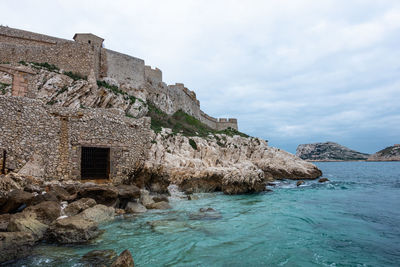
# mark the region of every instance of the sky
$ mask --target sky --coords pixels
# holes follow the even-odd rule
[[[75,33],[90,32],[105,39],[104,47],[144,59],[147,65],[160,68],[163,72],[163,80],[169,84],[180,82],[190,89],[195,91],[204,111],[214,117],[238,117],[239,130],[253,136],[268,140],[270,145],[295,153],[298,144],[333,141],[364,153],[373,153],[386,147],[400,142],[400,0],[212,0],[106,1],[46,0],[42,1],[14,0],[1,0],[0,5],[1,13],[0,24],[71,40]]]

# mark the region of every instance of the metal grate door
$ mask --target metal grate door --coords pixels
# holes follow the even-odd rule
[[[81,179],[107,179],[109,178],[110,152],[110,148],[88,147],[82,147],[81,158]]]

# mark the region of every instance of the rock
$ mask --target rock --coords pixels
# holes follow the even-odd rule
[[[134,267],[134,261],[132,256],[129,250],[124,250],[112,264],[111,267]]]
[[[24,206],[28,206],[33,202],[34,196],[32,193],[30,193],[20,190],[17,189],[10,192],[8,194],[4,199],[3,202],[1,199],[0,202],[1,202],[5,203],[1,206],[0,211],[0,213],[12,213],[17,211],[20,207]]]
[[[104,205],[99,204],[85,210],[77,215],[75,216],[79,216],[87,220],[91,220],[97,223],[101,223],[113,220],[115,216],[115,209],[111,207],[108,207]]]
[[[387,147],[371,155],[367,160],[370,161],[400,161],[400,144],[395,144],[395,145]]]
[[[77,198],[77,194],[71,194],[66,190],[60,186],[58,185],[52,185],[50,188],[51,191],[54,192],[57,197],[58,200],[61,201],[72,201],[76,199]]]
[[[130,200],[134,199],[138,199],[140,196],[140,189],[135,185],[120,185],[117,187],[119,199],[120,198]]]
[[[58,202],[50,201],[45,201],[33,206],[32,206],[26,209],[26,211],[32,212],[36,214],[38,220],[45,224],[49,224],[51,223],[61,215],[61,208],[59,203]]]
[[[32,184],[28,184],[24,187],[24,191],[32,193],[41,193],[42,190],[41,190],[40,186]]]
[[[123,209],[115,209],[115,214],[118,215],[123,215],[127,212]]]
[[[57,202],[59,201],[56,194],[53,192],[41,192],[43,193],[39,193],[36,197],[35,195],[32,205],[35,205],[45,201],[50,201]]]
[[[125,208],[126,212],[131,213],[143,213],[147,211],[147,208],[141,204],[139,203],[132,202],[128,202],[128,203]]]
[[[7,228],[10,221],[11,215],[9,214],[3,214],[1,215],[0,216],[0,232],[8,231],[7,230]]]
[[[93,266],[110,266],[114,260],[117,256],[117,253],[113,250],[109,249],[111,250],[94,250],[89,252],[82,256],[81,262],[86,266],[86,265]]]
[[[328,182],[330,180],[327,178],[321,178],[317,181],[320,183]]]
[[[83,211],[84,210],[94,206],[97,204],[95,200],[91,198],[83,198],[69,204],[64,210],[64,213],[68,216],[72,216],[77,214]]]
[[[59,243],[64,244],[84,243],[98,236],[101,233],[98,229],[97,223],[93,221],[84,219],[82,216],[77,215],[57,220],[50,225],[49,231],[49,240],[55,241]]]
[[[296,185],[297,187],[305,183],[304,181],[300,180],[301,181],[297,181]]]
[[[200,208],[198,213],[195,213],[189,214],[189,219],[192,220],[214,220],[221,219],[222,217],[222,215],[217,211],[212,208]]]
[[[168,202],[162,201],[160,202],[158,202],[147,205],[146,208],[151,209],[160,209],[164,210],[166,209],[170,209],[172,208],[169,204]]]
[[[143,205],[147,207],[149,205],[154,203],[154,201],[152,197],[150,196],[149,191],[145,190],[141,189],[143,190],[140,190],[140,201],[142,204]]]
[[[36,214],[29,212],[24,212],[22,213],[14,214],[10,219],[7,229],[8,232],[27,232],[32,234],[35,240],[36,241],[42,239],[44,235],[48,228],[48,226],[42,223],[38,220],[36,218]]]
[[[153,197],[154,202],[160,202],[164,201],[165,202],[169,202],[169,200],[167,196],[163,195],[158,195]]]
[[[194,228],[186,222],[185,221],[165,220],[154,220],[156,221],[151,221],[147,222],[151,227],[152,230],[156,232],[163,233],[173,233],[184,232],[190,229]]]
[[[0,232],[0,263],[7,261],[14,260],[25,257],[29,255],[34,244],[35,240],[32,234],[27,232]]]
[[[81,198],[91,198],[95,200],[97,204],[102,204],[108,206],[115,206],[117,202],[118,198],[119,192],[114,186],[104,185],[86,185],[82,187],[81,187],[77,195]]]
[[[188,196],[188,200],[197,200],[200,198],[198,196],[191,194],[189,195]]]

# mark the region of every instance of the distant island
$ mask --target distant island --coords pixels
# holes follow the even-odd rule
[[[366,160],[371,161],[400,161],[400,144],[395,144],[395,145],[387,147],[384,149],[379,151],[374,154],[373,154]]]
[[[353,150],[334,142],[323,142],[325,143],[302,144],[298,146],[296,151],[296,155],[302,159],[312,161],[352,161],[367,160],[370,155],[365,153],[363,153]]]

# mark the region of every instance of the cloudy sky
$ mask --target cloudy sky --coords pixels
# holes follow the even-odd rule
[[[400,0],[262,0],[233,1],[223,0],[98,1],[52,0],[45,1],[5,0],[0,3],[1,11],[0,24],[69,39],[77,32],[91,32],[104,38],[107,48],[144,59],[146,63],[161,68],[166,83],[183,82],[190,89],[196,92],[203,110],[215,117],[238,117],[240,131],[269,140],[271,145],[295,152],[297,145],[303,143],[334,141],[363,152],[372,153],[395,143],[400,143]]]

